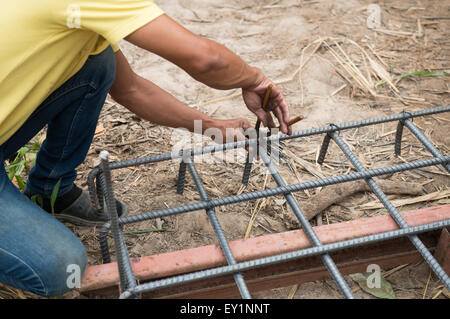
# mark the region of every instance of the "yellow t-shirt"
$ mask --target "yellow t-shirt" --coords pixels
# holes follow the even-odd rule
[[[111,44],[116,51],[118,49],[117,42],[162,14],[164,12],[152,1],[134,0],[12,0],[2,2],[0,12],[0,145],[13,135],[40,104],[55,90],[81,69],[89,55],[100,53]]]

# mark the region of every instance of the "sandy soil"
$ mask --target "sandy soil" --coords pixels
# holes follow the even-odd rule
[[[275,81],[289,79],[297,68],[305,61],[313,46],[304,52],[304,48],[319,38],[334,37],[352,40],[367,49],[369,45],[385,63],[390,76],[421,70],[450,72],[449,19],[425,18],[448,16],[450,5],[449,1],[374,1],[354,0],[342,1],[320,0],[316,1],[270,0],[259,1],[231,0],[168,0],[157,2],[168,14],[193,32],[222,43],[253,65],[260,68]],[[396,84],[402,96],[410,98],[401,101],[386,84],[378,88],[379,97],[373,97],[354,86],[335,70],[341,67],[323,46],[308,61],[299,76],[280,85],[289,103],[292,115],[302,115],[306,118],[293,126],[296,130],[393,114],[405,110],[417,110],[450,104],[449,77],[406,77]],[[79,169],[78,184],[86,188],[87,173],[96,165],[98,152],[107,148],[115,161],[169,152],[172,146],[168,141],[174,130],[142,121],[109,98],[100,118],[105,131],[95,139],[86,161]],[[185,103],[218,118],[245,117],[254,122],[255,118],[245,107],[240,97],[227,98],[215,103],[209,103],[214,99],[226,97],[239,91],[226,92],[212,89],[194,80],[182,70],[161,58],[124,42],[121,47],[135,71],[163,88]],[[133,169],[121,169],[113,172],[117,197],[127,203],[131,214],[197,201],[199,197],[192,182],[188,177],[184,195],[175,195],[177,167],[169,162]],[[166,232],[150,232],[146,234],[125,236],[131,256],[143,256],[218,242],[203,211],[126,226],[126,230],[166,228]],[[297,228],[289,210],[279,196],[261,203],[253,202],[216,209],[228,240],[243,238],[256,205],[263,204],[250,233],[251,237]],[[385,144],[393,141],[395,123],[345,132],[344,136],[366,167],[371,168],[402,162],[393,155],[393,147]],[[198,168],[211,197],[216,198],[236,194],[241,186],[242,163],[222,163],[218,164],[199,164]],[[393,286],[398,298],[422,298],[429,274],[428,266],[424,262],[402,268],[387,279]],[[361,193],[331,207],[323,213],[322,223],[333,223],[385,213],[381,210],[362,210],[359,205],[376,199],[371,194]],[[446,155],[450,147],[450,113],[415,121]],[[438,168],[426,171],[390,176],[393,180],[426,183],[424,192],[431,193],[449,187],[448,175]],[[335,285],[330,279],[300,285],[293,298],[342,298]],[[367,5],[378,2],[382,11],[382,29],[418,33],[418,18],[422,29],[421,36],[392,35],[367,29]],[[322,137],[311,137],[288,142],[287,147],[298,157],[315,165],[315,156]],[[326,177],[349,172],[351,166],[335,145],[331,146],[325,167],[317,168]],[[101,262],[97,234],[91,228],[71,227],[89,249],[91,265]],[[290,161],[280,164],[280,170],[288,184],[317,178],[298,164],[288,165]],[[424,148],[409,135],[405,133],[404,159],[409,161],[429,156]],[[253,294],[259,298],[287,298],[291,286]],[[254,174],[246,191],[261,189],[266,175]],[[441,283],[432,276],[425,296],[430,299],[440,288]],[[342,46],[355,61],[360,61],[361,53],[343,41]],[[438,205],[437,201],[405,206],[399,210]],[[300,204],[315,192],[295,194]],[[359,298],[374,298],[360,290],[354,293]],[[356,283],[346,276],[351,287],[357,289]],[[268,178],[266,187],[274,187],[275,183]],[[138,141],[150,137],[149,143]]]

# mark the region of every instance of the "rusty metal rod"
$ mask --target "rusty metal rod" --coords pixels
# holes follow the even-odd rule
[[[332,252],[354,247],[412,235],[443,228],[450,226],[450,219],[417,226],[413,226],[392,231],[365,236],[313,247],[261,258],[240,262],[235,265],[231,265],[223,266],[165,278],[142,284],[123,293],[119,298],[128,298],[135,293],[141,293],[164,287],[174,286],[183,282],[192,282],[197,280],[232,274],[238,271],[244,271],[264,266],[272,265],[278,263]]]

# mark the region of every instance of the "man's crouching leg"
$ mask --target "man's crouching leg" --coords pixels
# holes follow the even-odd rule
[[[87,263],[87,256],[86,249],[77,237],[64,225],[33,203],[12,184],[5,172],[0,147],[0,265],[0,282],[10,286],[34,293],[40,296],[51,297],[61,295],[73,288],[78,286]]]

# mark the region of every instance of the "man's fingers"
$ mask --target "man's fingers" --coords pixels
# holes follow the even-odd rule
[[[256,111],[255,112],[256,117],[257,115],[258,120],[262,122],[262,123],[266,128],[268,125],[268,120],[267,113],[260,108]]]
[[[262,105],[261,105],[267,115],[268,125],[262,120],[266,127],[275,127],[273,120],[270,116],[270,113],[273,113],[277,118],[280,124],[283,133],[288,133],[288,122],[290,117],[289,114],[289,109],[287,104],[283,95],[277,86],[273,85],[271,87],[270,96],[269,100],[267,104],[264,109],[264,101],[262,96],[260,96]],[[259,116],[262,117],[262,114]],[[267,93],[267,87],[266,90]]]
[[[288,130],[287,134],[291,135],[292,134],[292,130],[291,129],[288,125],[290,118],[289,109],[284,99],[283,100],[280,105],[279,109],[282,114],[284,121],[285,125],[286,125]]]
[[[289,118],[290,118],[288,106],[283,95],[277,86],[274,84],[267,78],[255,88],[246,90],[243,90],[243,94],[244,100],[249,110],[250,110],[256,115],[258,120],[262,122],[265,127],[272,128],[276,127],[273,116],[275,116],[280,124],[281,131],[286,134],[291,134],[291,130],[288,126]],[[270,93],[266,104],[265,102],[265,98],[267,94],[269,85],[271,86]]]
[[[285,119],[289,119],[289,108],[285,99],[280,90],[276,98],[276,103],[278,107],[280,107],[281,110]]]
[[[288,124],[285,118],[284,117],[282,112],[280,108],[278,106],[273,112],[277,118],[280,124],[280,129],[282,133],[287,134],[288,132]]]
[[[272,105],[271,109],[279,121],[281,129],[283,133],[287,133],[288,131],[288,124],[290,116],[289,111],[289,109],[284,97],[280,90],[275,86],[273,86],[271,95],[272,101],[271,105]]]

